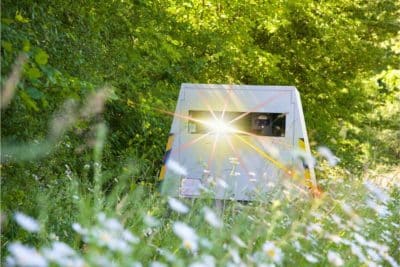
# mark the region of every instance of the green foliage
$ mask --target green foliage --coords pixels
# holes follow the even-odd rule
[[[10,216],[12,211],[19,210],[41,217],[51,232],[66,232],[65,238],[73,243],[77,238],[71,234],[70,223],[82,215],[81,205],[91,206],[96,200],[78,204],[62,194],[77,195],[85,199],[93,193],[95,179],[102,179],[99,191],[105,194],[116,194],[112,204],[102,203],[111,210],[123,194],[142,186],[154,192],[172,118],[161,111],[174,111],[180,84],[184,82],[294,85],[300,90],[313,149],[321,144],[330,147],[342,161],[339,170],[320,171],[321,178],[342,174],[346,168],[358,174],[380,165],[397,165],[400,156],[399,129],[400,120],[399,26],[400,6],[396,1],[353,1],[347,0],[325,1],[191,1],[171,0],[149,1],[89,1],[74,5],[67,1],[5,1],[1,2],[1,73],[2,87],[10,74],[13,62],[22,51],[29,56],[17,85],[15,96],[7,108],[1,110],[2,178],[2,212]],[[110,88],[104,110],[88,116],[84,115],[91,98],[104,84]],[[92,154],[100,126],[109,130],[103,148]],[[24,240],[29,238],[11,225],[5,235],[7,240],[18,238]],[[163,208],[148,201],[149,213],[163,214]],[[145,247],[142,255],[150,255],[154,249]],[[168,235],[155,238],[161,243],[172,235]],[[131,217],[133,229],[139,224]],[[138,204],[132,200],[130,204],[135,208]],[[242,230],[249,235],[253,229]],[[250,223],[243,218],[239,223]],[[90,210],[89,217],[97,212]],[[217,243],[222,246],[223,237]],[[260,240],[253,240],[259,246]],[[47,206],[44,202],[54,202]]]

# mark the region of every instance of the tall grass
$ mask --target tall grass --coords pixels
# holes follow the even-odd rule
[[[97,122],[92,126],[93,138],[91,161],[81,162],[80,169],[74,169],[68,164],[61,166],[50,166],[58,169],[57,177],[47,177],[45,184],[39,182],[31,192],[36,200],[33,210],[25,209],[31,214],[36,214],[34,219],[16,210],[2,212],[2,262],[8,266],[308,266],[400,266],[400,192],[399,169],[356,177],[347,172],[336,173],[340,168],[330,169],[320,162],[320,184],[325,190],[317,199],[302,193],[289,186],[277,186],[267,194],[250,203],[226,201],[220,206],[207,194],[197,199],[177,199],[161,196],[157,188],[142,184],[137,184],[134,178],[141,174],[140,159],[125,162],[122,169],[105,170],[102,164],[102,155],[107,138],[106,124]],[[87,99],[82,107],[66,108],[65,116],[56,116],[51,125],[49,139],[41,143],[20,145],[15,147],[7,147],[2,151],[5,167],[13,162],[24,161],[47,156],[58,142],[63,143],[62,134],[78,120],[90,118],[101,112],[106,94],[102,90]]]
[[[37,191],[37,202],[40,209],[37,220],[41,229],[32,231],[30,227],[34,222],[10,214],[3,229],[11,239],[2,241],[7,251],[3,251],[4,263],[10,266],[272,266],[310,266],[399,266],[400,248],[400,185],[395,172],[378,175],[367,180],[354,177],[326,178],[321,182],[326,190],[319,198],[306,197],[295,190],[281,188],[251,203],[225,201],[222,208],[217,208],[211,198],[189,199],[176,200],[159,195],[157,190],[143,186],[132,187],[131,175],[137,171],[135,164],[129,164],[123,173],[109,177],[102,173],[101,154],[106,135],[106,128],[102,123],[96,126],[96,139],[92,164],[86,163],[81,167],[93,169],[93,181],[84,181],[67,165],[58,185]],[[111,178],[118,181],[117,185],[107,192],[103,190]]]

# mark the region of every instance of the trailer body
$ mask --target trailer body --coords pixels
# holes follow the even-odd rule
[[[265,193],[283,180],[291,178],[291,171],[305,181],[306,186],[315,186],[316,182],[314,171],[311,161],[311,155],[302,106],[299,93],[294,86],[219,85],[214,84],[182,84],[172,124],[163,167],[160,173],[160,179],[163,180],[162,192],[170,196],[194,198],[199,197],[203,191],[211,193],[215,199],[229,199],[250,201]]]

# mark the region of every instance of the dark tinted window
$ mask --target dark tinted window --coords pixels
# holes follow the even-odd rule
[[[285,113],[270,113],[252,112],[248,113],[242,112],[231,112],[225,111],[223,117],[223,122],[233,122],[228,125],[235,129],[257,135],[262,136],[274,136],[281,137],[285,136],[285,125],[286,117]],[[188,132],[194,134],[203,134],[212,130],[206,125],[200,122],[193,121],[189,121],[188,128]],[[213,115],[208,111],[189,110],[189,116],[196,120],[209,122],[215,120]],[[221,118],[223,112],[219,111],[214,111],[215,117]]]

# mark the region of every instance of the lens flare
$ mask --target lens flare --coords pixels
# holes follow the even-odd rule
[[[205,122],[206,126],[212,131],[219,135],[223,134],[232,133],[236,131],[233,127],[232,127],[226,122],[220,119],[216,119],[209,121]]]

